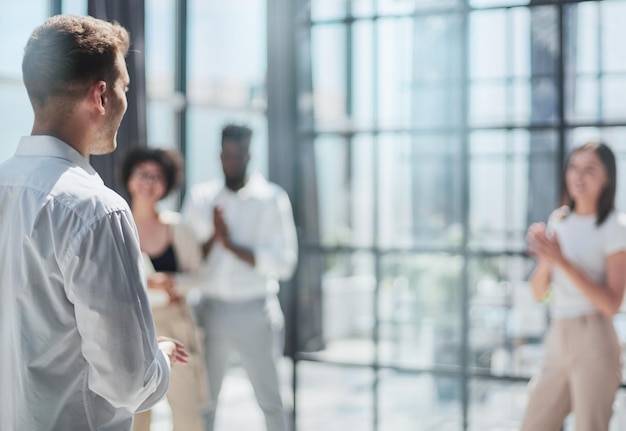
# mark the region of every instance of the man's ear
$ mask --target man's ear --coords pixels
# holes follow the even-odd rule
[[[107,89],[107,85],[105,81],[97,81],[89,87],[88,96],[88,101],[90,106],[100,115],[104,115],[106,111],[107,99],[106,91]]]

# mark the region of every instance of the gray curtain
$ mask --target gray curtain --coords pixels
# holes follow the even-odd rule
[[[313,154],[313,139],[298,136],[298,126],[309,129],[312,125],[313,115],[312,109],[298,109],[297,102],[299,93],[311,94],[312,90],[310,47],[310,33],[307,28],[296,28],[296,22],[306,14],[308,0],[268,0],[267,5],[268,68],[267,72],[269,161],[269,179],[285,188],[291,198],[301,246],[305,240],[319,244],[319,221],[316,183],[316,170]],[[279,296],[286,320],[286,350],[289,355],[300,351],[315,351],[323,347],[322,320],[322,296],[321,285],[322,263],[321,255],[316,252],[308,252],[300,246],[300,255],[297,273],[291,282],[282,284]]]
[[[146,111],[145,49],[144,36],[144,25],[145,5],[144,0],[88,0],[88,14],[95,17],[109,21],[117,21],[129,31],[131,36],[131,46],[126,60],[131,82],[128,94],[128,109],[119,129],[117,150],[110,154],[101,156],[92,156],[90,161],[108,186],[124,195],[123,188],[117,179],[117,171],[119,163],[124,154],[129,148],[147,145]]]

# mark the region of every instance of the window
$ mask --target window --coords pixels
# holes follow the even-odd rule
[[[33,112],[25,89],[22,80],[21,68],[23,49],[33,29],[48,17],[49,11],[48,1],[41,0],[26,2],[8,2],[2,5],[2,12],[0,16],[0,116],[3,120],[0,130],[0,162],[13,155],[21,136],[29,134],[33,124]]]
[[[561,167],[570,148],[591,139],[604,139],[616,151],[620,170],[625,170],[626,128],[626,62],[620,50],[626,1],[488,0],[368,0],[346,1],[315,0],[302,3],[297,12],[298,52],[310,52],[310,58],[299,57],[300,162],[307,153],[315,169],[298,169],[301,196],[296,205],[303,216],[301,269],[298,280],[301,307],[308,309],[311,296],[319,292],[322,314],[321,333],[316,337],[299,327],[298,379],[303,382],[335,375],[338,366],[345,370],[341,378],[361,387],[362,392],[349,395],[368,411],[363,430],[413,430],[417,421],[432,430],[478,430],[517,429],[523,413],[526,382],[536,371],[543,354],[541,341],[547,326],[547,308],[531,299],[527,279],[535,263],[525,253],[525,230],[531,222],[545,220],[558,202]],[[314,429],[304,405],[297,423],[299,431]],[[614,318],[622,340],[626,341],[625,315]],[[618,408],[611,426],[617,430],[626,413]],[[619,186],[618,207],[626,208],[626,187]],[[304,403],[311,388],[295,388]],[[323,412],[332,417],[335,411],[328,405]]]

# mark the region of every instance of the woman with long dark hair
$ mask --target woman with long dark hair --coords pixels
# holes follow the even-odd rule
[[[537,266],[530,279],[533,294],[540,301],[549,296],[551,323],[545,342],[546,352],[541,371],[531,382],[531,393],[521,430],[526,431],[559,431],[567,415],[573,411],[577,431],[608,431],[614,398],[621,383],[622,370],[621,349],[611,318],[620,309],[626,284],[626,219],[614,207],[617,180],[615,156],[609,147],[603,143],[589,142],[575,149],[569,157],[564,174],[563,206],[554,211],[547,224],[537,223],[530,226],[527,236],[529,253],[537,258]]]

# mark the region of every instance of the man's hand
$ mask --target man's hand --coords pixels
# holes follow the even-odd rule
[[[159,349],[168,355],[171,365],[177,363],[186,364],[188,361],[188,354],[184,348],[183,344],[176,340],[168,337],[161,336],[157,338]]]
[[[214,221],[215,239],[223,243],[227,248],[230,241],[230,236],[228,228],[224,219],[224,210],[220,207],[215,206],[213,217]]]

